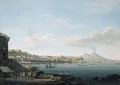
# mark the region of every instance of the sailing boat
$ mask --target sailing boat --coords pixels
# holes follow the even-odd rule
[[[55,68],[55,63],[53,66],[52,63],[47,63],[45,67],[48,68]]]
[[[115,64],[118,65],[120,64],[120,62],[119,58],[115,60]]]
[[[90,65],[93,65],[95,63],[91,62],[90,61]]]
[[[118,60],[114,63],[117,65],[119,65],[120,64]]]

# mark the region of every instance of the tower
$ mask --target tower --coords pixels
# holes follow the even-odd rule
[[[0,34],[0,67],[7,67],[14,71],[14,72],[18,73],[24,70],[25,72],[26,68],[24,67],[15,60],[13,59],[9,59],[8,56],[8,43],[10,39],[10,37],[5,34],[1,33]]]
[[[0,65],[6,66],[7,65],[8,55],[8,42],[10,38],[10,36],[9,38],[6,34],[0,33]]]

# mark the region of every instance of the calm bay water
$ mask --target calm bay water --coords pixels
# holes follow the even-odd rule
[[[32,66],[34,66],[38,68],[40,70],[45,72],[46,73],[63,73],[68,72],[66,73],[71,74],[75,76],[79,76],[83,79],[90,79],[97,76],[101,77],[105,77],[109,74],[120,74],[120,65],[110,64],[104,64],[92,65],[88,65],[78,66],[78,64],[70,64],[66,63],[62,64],[56,64],[56,67],[54,68],[46,68],[45,65],[47,64],[38,63],[36,64],[32,64]]]

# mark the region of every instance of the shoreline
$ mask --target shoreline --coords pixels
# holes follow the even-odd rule
[[[20,77],[20,76],[13,78],[9,77],[11,78],[2,78],[4,77],[0,78],[0,85],[120,85],[120,76],[116,74],[112,74],[110,75],[109,75],[104,78],[98,78],[96,77],[92,79],[88,80],[81,80],[83,79],[74,80],[70,79],[72,80],[68,79],[67,81],[63,80],[58,81],[50,79],[42,79],[30,77]]]

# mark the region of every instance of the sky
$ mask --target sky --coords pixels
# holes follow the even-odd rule
[[[78,56],[82,55],[86,53],[92,53],[94,48],[96,49],[96,53],[106,58],[115,59],[120,59],[120,5],[120,0],[0,0],[0,32],[7,34],[10,38],[9,45],[9,49],[20,49],[24,51],[26,51],[33,54],[44,55],[57,55],[74,56]]]

